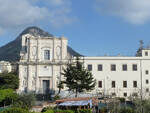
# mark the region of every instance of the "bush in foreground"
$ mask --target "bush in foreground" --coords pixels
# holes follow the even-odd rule
[[[32,93],[27,93],[29,94],[24,94],[18,95],[18,98],[16,102],[15,100],[14,107],[24,108],[22,109],[28,109],[32,108],[32,107],[35,103],[35,99],[36,101],[34,94]]]
[[[75,113],[75,111],[73,110],[58,110],[48,109],[43,113]],[[81,109],[76,111],[78,113],[92,113],[92,110],[90,109]]]
[[[92,113],[92,110],[90,109],[82,109],[78,110],[78,113]]]
[[[7,109],[1,112],[2,113],[34,113],[32,112],[28,112],[30,111],[20,108],[9,108],[11,109]]]
[[[43,113],[76,113],[72,110],[56,110],[52,109],[48,109]]]

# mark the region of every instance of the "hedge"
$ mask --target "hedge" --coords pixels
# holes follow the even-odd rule
[[[72,110],[54,110],[55,113],[74,113],[74,111]]]
[[[72,110],[56,110],[50,109],[45,112],[43,113],[76,113]]]
[[[43,113],[54,113],[54,110],[50,109],[51,110],[47,110],[46,112]]]
[[[92,113],[92,110],[90,109],[82,109],[78,110],[78,113]]]
[[[27,110],[20,108],[10,108],[8,109],[7,109],[1,112],[2,113],[33,113],[35,112],[30,112]]]
[[[71,110],[57,110],[49,109],[45,112],[43,113],[75,113],[75,111]],[[81,109],[76,111],[79,113],[92,113],[92,110],[90,109]]]

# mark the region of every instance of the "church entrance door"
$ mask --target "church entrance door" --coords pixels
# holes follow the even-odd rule
[[[43,80],[43,92],[44,94],[48,94],[49,93],[50,85],[50,81],[48,80]]]

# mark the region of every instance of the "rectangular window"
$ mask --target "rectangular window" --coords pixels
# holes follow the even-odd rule
[[[127,88],[127,81],[123,81],[123,87],[126,88]]]
[[[148,52],[145,52],[145,56],[148,56]]]
[[[99,64],[98,67],[98,71],[102,71],[103,69],[103,68],[102,64]]]
[[[146,92],[149,92],[149,88],[146,88]]]
[[[127,64],[123,64],[122,66],[122,70],[125,71],[127,71]]]
[[[102,81],[98,81],[98,87],[101,88],[102,88]]]
[[[134,97],[137,97],[138,95],[139,94],[135,92],[131,95]]]
[[[111,64],[111,71],[116,71],[116,65],[115,64]]]
[[[137,71],[137,64],[133,64],[132,67],[133,71]]]
[[[147,71],[146,69],[145,74],[148,75],[149,73],[148,69]]]
[[[116,96],[116,93],[112,93],[112,96]]]
[[[90,63],[88,66],[88,71],[92,71],[92,65]]]
[[[112,81],[112,88],[115,88],[115,81]]]
[[[147,78],[146,80],[146,84],[149,84],[149,80]]]
[[[124,97],[127,97],[127,93],[124,93]]]
[[[133,87],[136,88],[137,86],[137,81],[133,81]]]
[[[44,50],[44,60],[50,60],[50,50]]]

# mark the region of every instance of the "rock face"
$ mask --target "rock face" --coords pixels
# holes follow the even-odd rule
[[[30,34],[36,37],[38,36],[43,37],[53,37],[53,35],[48,33],[37,27],[33,26],[34,27],[29,27],[24,30],[14,41],[12,41],[5,45],[1,47],[0,48],[0,62],[1,60],[13,62],[19,61],[20,57],[21,45],[21,39],[22,35],[29,34]],[[75,51],[70,47],[68,45],[68,53],[73,56],[81,56],[80,54]]]

